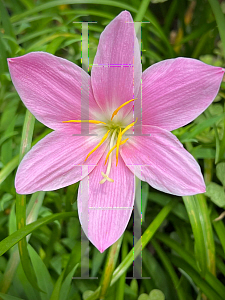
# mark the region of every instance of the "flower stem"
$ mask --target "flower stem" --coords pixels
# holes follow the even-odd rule
[[[118,257],[118,256],[120,249],[123,236],[119,239],[110,247],[107,259],[104,270],[101,280],[101,285],[100,283],[101,288],[100,292],[99,297],[100,300],[104,300],[107,292],[110,285],[111,280],[113,272],[115,268]]]

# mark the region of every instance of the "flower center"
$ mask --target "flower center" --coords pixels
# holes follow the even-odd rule
[[[108,136],[111,131],[111,135],[108,154],[106,155],[105,164],[108,162],[106,173],[102,172],[101,171],[101,176],[102,174],[103,178],[100,182],[100,184],[102,184],[107,181],[111,182],[115,181],[109,177],[110,172],[112,164],[112,153],[116,148],[116,166],[118,165],[119,147],[127,142],[129,138],[122,140],[123,134],[127,131],[134,126],[137,121],[137,119],[133,122],[128,125],[129,126],[124,126],[113,121],[114,115],[115,117],[121,108],[122,108],[129,103],[137,99],[132,99],[119,106],[113,113],[111,119],[108,123],[96,120],[75,120],[63,121],[63,123],[73,122],[76,123],[87,122],[98,125],[107,129],[107,131],[99,143],[90,151],[85,159],[85,162],[89,157],[89,156],[99,148],[105,141],[108,137]],[[117,138],[116,144],[115,142],[114,142],[116,139]]]

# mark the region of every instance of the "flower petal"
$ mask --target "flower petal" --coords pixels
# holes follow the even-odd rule
[[[134,25],[132,17],[128,11],[123,11],[112,21],[110,23],[101,34],[97,51],[92,69],[91,80],[92,85],[95,98],[101,108],[111,117],[113,111],[122,104],[131,99],[136,97],[140,86],[142,74],[140,52],[137,38],[136,37],[134,29]],[[133,107],[131,103],[123,108],[120,113],[124,115]]]
[[[134,197],[135,193],[134,188],[134,176],[126,166],[121,158],[119,158],[119,162],[117,168],[115,165],[115,156],[114,158],[112,167],[109,176],[110,178],[114,179],[114,182],[106,182],[102,184],[99,183],[103,178],[100,171],[106,172],[106,166],[104,166],[105,159],[105,155],[103,155],[96,168],[87,176],[81,182],[78,193],[78,209],[80,221],[83,229],[89,240],[102,252],[116,241],[123,233],[128,223],[133,209]]]
[[[126,164],[133,173],[140,179],[149,183],[153,187],[161,191],[168,193],[182,196],[183,195],[192,195],[205,192],[205,187],[204,180],[202,176],[200,168],[198,164],[191,154],[187,152],[177,138],[170,132],[160,128],[152,126],[143,126],[143,133],[151,135],[149,136],[135,136],[129,139],[129,140],[121,149],[120,153]]]
[[[38,120],[47,126],[53,129],[61,129],[67,127],[61,122],[64,121],[74,119],[81,120],[81,90],[83,99],[89,99],[89,111],[95,111],[100,109],[94,99],[91,87],[90,77],[86,72],[76,65],[69,61],[44,52],[33,52],[20,57],[8,59],[9,69],[13,83],[17,91],[25,105]]]
[[[58,189],[72,184],[84,178],[90,172],[91,172],[98,162],[104,151],[107,145],[107,141],[84,162],[87,155],[98,143],[101,139],[101,137],[79,136],[67,135],[63,132],[54,131],[48,135],[35,145],[24,157],[18,168],[15,180],[15,185],[17,193],[22,194],[29,194],[38,191],[48,191]]]
[[[157,126],[166,129],[170,131],[183,126],[190,122],[203,112],[211,103],[217,95],[224,73],[224,69],[211,66],[194,59],[184,58],[178,58],[174,59],[170,59],[157,63],[150,67],[143,73],[142,82],[142,124]]]

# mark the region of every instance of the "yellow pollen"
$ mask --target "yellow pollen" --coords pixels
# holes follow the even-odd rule
[[[137,100],[137,98],[133,99],[132,99],[124,103],[115,110],[112,115],[111,120],[112,122],[112,120],[116,114],[117,114],[120,109],[129,103],[135,100]]]
[[[107,138],[110,131],[109,129],[105,135],[104,135],[102,139],[92,151],[90,151],[90,152],[85,159],[85,162],[87,160],[90,155],[100,147]]]
[[[102,124],[106,125],[106,123],[101,121],[93,120],[71,120],[67,121],[61,121],[64,123],[75,122],[76,123],[87,122],[95,124]]]
[[[116,145],[114,145],[113,148],[111,148],[106,157],[105,161],[105,165],[106,165],[107,161],[109,157],[109,156],[113,150],[118,146]],[[129,138],[126,139],[120,142],[120,146],[126,143],[129,139]]]

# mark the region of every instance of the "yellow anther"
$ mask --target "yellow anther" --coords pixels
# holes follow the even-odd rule
[[[137,98],[133,99],[132,99],[124,103],[115,110],[112,115],[111,120],[112,122],[112,120],[116,114],[117,114],[120,109],[129,103],[135,100],[137,100]]]
[[[104,135],[102,139],[93,150],[89,153],[85,159],[85,162],[87,160],[90,155],[100,147],[107,138],[110,131],[109,129],[105,135]]]
[[[112,152],[117,146],[118,145],[114,145],[110,150],[107,155],[105,160],[105,164],[106,164],[109,157],[109,156]],[[126,139],[120,142],[120,146],[126,143],[129,139],[129,138]]]
[[[128,130],[135,125],[138,119],[137,117],[136,120],[130,124],[126,127],[125,128],[122,132],[121,135],[122,135]]]
[[[122,138],[121,127],[120,130],[117,140],[116,147],[116,167],[118,165],[118,161],[119,149],[120,143]]]
[[[117,140],[116,147],[116,167],[118,164],[119,148],[122,137],[123,134],[132,127],[134,126],[138,119],[137,117],[136,120],[130,124],[121,132],[121,127],[120,130]]]
[[[87,122],[95,124],[102,124],[106,125],[106,123],[101,121],[93,120],[71,120],[67,121],[61,121],[64,123],[75,122],[76,123]]]
[[[110,182],[114,182],[114,180],[110,178],[103,172],[101,172],[101,174],[104,178],[100,181],[100,184],[103,184],[105,181],[105,179]]]

